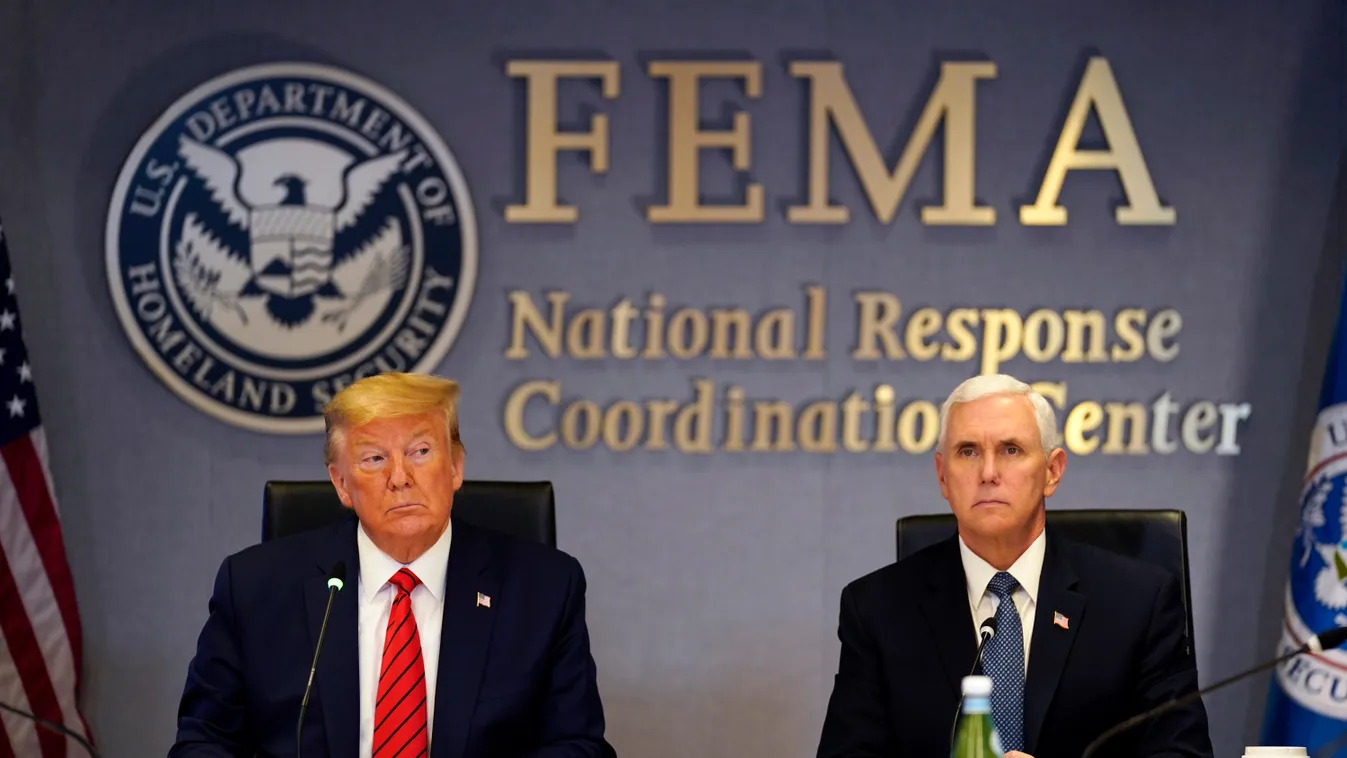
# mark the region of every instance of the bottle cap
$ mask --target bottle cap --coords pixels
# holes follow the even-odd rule
[[[985,697],[990,696],[992,689],[992,680],[987,676],[968,676],[963,678],[962,683],[962,694],[965,696],[978,696]]]

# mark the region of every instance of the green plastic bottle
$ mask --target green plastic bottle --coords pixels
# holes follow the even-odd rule
[[[962,691],[963,699],[951,758],[1004,758],[1001,743],[991,714],[990,697],[992,690],[992,680],[986,676],[967,676],[962,681]]]

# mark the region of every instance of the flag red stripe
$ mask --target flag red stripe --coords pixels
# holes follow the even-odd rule
[[[64,539],[58,514],[47,484],[46,463],[39,454],[30,433],[1,448],[0,453],[14,488],[54,596],[65,627],[67,641],[72,655],[75,681],[73,699],[79,712],[81,731],[92,744],[96,744],[82,711],[78,706],[82,677],[82,626],[79,619],[72,575],[64,550]],[[67,724],[63,718],[56,723]]]
[[[4,636],[27,696],[33,714],[49,721],[64,723],[64,716],[48,673],[44,656],[36,637],[2,544],[0,544],[0,566],[6,567],[0,573],[0,631]],[[66,738],[47,729],[38,729],[38,738],[43,758],[65,758]]]
[[[65,554],[62,531],[57,512],[47,486],[44,462],[39,457],[30,435],[25,435],[0,449],[0,453],[14,487],[63,620],[73,659],[77,694],[82,670],[82,631],[77,609],[73,580]]]
[[[0,758],[16,758],[11,742],[2,719],[0,719]]]

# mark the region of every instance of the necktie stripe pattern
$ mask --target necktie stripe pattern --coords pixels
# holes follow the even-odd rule
[[[398,624],[392,631],[387,633],[385,647],[383,651],[384,660],[387,662],[388,651],[396,640],[404,638],[399,636],[405,625],[412,616],[408,613]],[[411,638],[407,636],[405,644],[410,642]],[[391,625],[391,615],[390,617],[390,627]]]
[[[383,682],[384,678],[392,667],[407,649],[414,640],[414,635],[404,635],[404,639],[401,641],[399,649],[391,655],[388,655],[394,640],[393,635],[390,635],[389,642],[386,646],[383,655],[384,666],[381,670],[380,677],[380,681]],[[400,629],[406,625],[405,619],[398,629]],[[397,634],[396,630],[393,634]]]
[[[426,755],[428,750],[425,675],[421,644],[415,619],[412,614],[410,592],[421,582],[410,569],[403,568],[390,579],[396,592],[389,617],[376,702],[372,758],[413,758]]]
[[[1023,706],[1024,670],[1023,627],[1011,594],[1019,585],[1013,576],[1006,572],[998,572],[991,581],[987,588],[999,598],[996,614],[997,632],[984,648],[984,666],[993,683],[991,698],[992,714],[1004,750],[1023,750]]]

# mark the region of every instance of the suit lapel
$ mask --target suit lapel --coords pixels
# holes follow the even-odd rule
[[[478,594],[495,599],[496,608],[503,599],[498,596],[499,579],[491,569],[489,544],[478,530],[455,519],[447,571],[443,616],[443,628],[437,678],[435,711],[431,750],[432,758],[460,758],[464,755],[470,722],[476,703],[497,610],[491,606],[479,604]]]
[[[1077,578],[1070,564],[1060,539],[1049,530],[1035,614],[1025,692],[1025,743],[1027,752],[1033,753],[1048,710],[1051,704],[1084,613],[1087,598],[1076,590]],[[1066,629],[1054,622],[1058,613],[1065,617]]]
[[[936,562],[929,574],[926,592],[921,601],[922,612],[930,627],[938,655],[956,697],[960,697],[962,679],[970,673],[977,647],[972,615],[969,607],[966,582],[956,536],[948,540],[940,546]]]
[[[334,532],[333,538],[318,552],[315,576],[304,583],[311,651],[316,648],[329,596],[327,577],[336,561],[344,561],[346,566],[346,585],[334,596],[319,660],[314,687],[315,694],[310,697],[310,710],[316,698],[320,700],[330,758],[356,758],[359,738],[359,680],[357,634],[359,560],[354,531],[357,522],[353,520]]]

